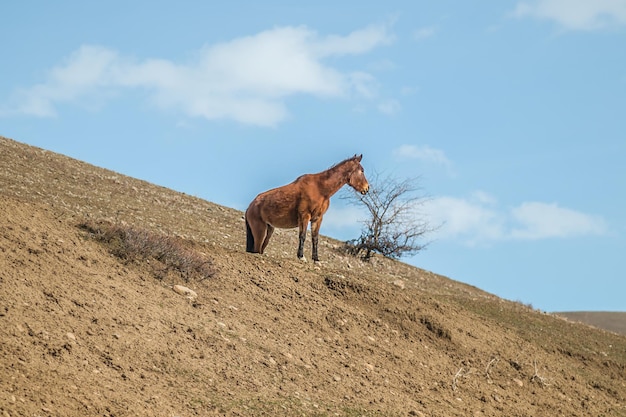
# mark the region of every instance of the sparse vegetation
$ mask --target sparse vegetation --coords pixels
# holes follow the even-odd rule
[[[353,193],[345,194],[343,198],[352,204],[358,205],[362,204],[367,208],[368,216],[362,222],[363,226],[360,238],[345,242],[345,251],[351,255],[368,262],[375,253],[395,259],[414,254],[424,249],[427,244],[422,241],[425,236],[435,230],[418,210],[428,199],[419,194],[420,189],[417,179],[410,179],[400,180],[392,176],[382,177],[375,172],[370,178],[370,191],[365,195]]]
[[[115,224],[104,221],[85,221],[78,224],[79,228],[87,232],[91,238],[105,245],[113,255],[128,262],[152,260],[157,262],[153,264],[154,275],[159,279],[165,278],[168,274],[173,273],[177,274],[187,282],[195,280],[207,279],[213,276],[215,271],[210,260],[198,252],[188,247],[182,239],[177,238],[122,224]]]

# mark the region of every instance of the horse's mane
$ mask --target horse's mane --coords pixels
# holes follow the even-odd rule
[[[331,166],[328,170],[332,170],[332,169],[358,158],[358,157],[356,154],[352,157],[346,158],[346,159]]]
[[[329,177],[333,175],[344,165],[358,158],[358,157],[359,156],[355,155],[352,157],[346,158],[346,159],[333,165],[329,168],[328,169],[317,174],[318,175],[320,175],[324,177]]]

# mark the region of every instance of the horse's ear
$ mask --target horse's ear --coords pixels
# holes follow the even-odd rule
[[[355,153],[355,157],[358,162],[361,162],[362,158],[363,155],[361,154],[357,156],[356,155]]]

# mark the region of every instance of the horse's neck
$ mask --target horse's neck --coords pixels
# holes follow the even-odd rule
[[[319,174],[321,176],[320,187],[323,194],[328,198],[335,194],[341,187],[347,183],[347,177],[345,171],[342,166],[338,166],[330,169],[324,172]]]

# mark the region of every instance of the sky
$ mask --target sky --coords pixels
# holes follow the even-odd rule
[[[364,171],[399,179],[416,178],[424,198],[419,214],[439,228],[425,239],[428,248],[403,261],[544,311],[626,311],[626,201],[626,0],[509,0],[478,2],[438,1],[262,1],[40,1],[1,2],[0,55],[0,135],[243,211],[257,193],[291,182],[301,174],[319,172],[354,154],[363,154]],[[335,196],[321,226],[321,234],[343,240],[359,237],[364,211]]]

